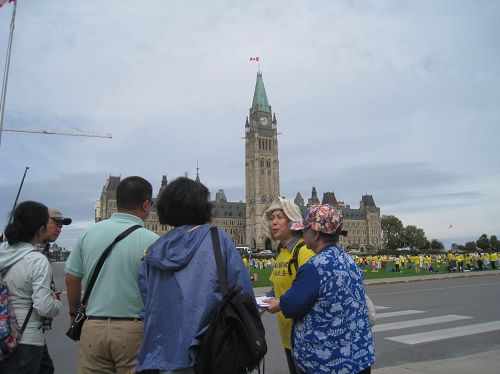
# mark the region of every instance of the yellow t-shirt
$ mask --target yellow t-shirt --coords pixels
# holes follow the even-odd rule
[[[289,275],[288,270],[288,262],[292,259],[293,249],[303,244],[303,240],[299,240],[294,247],[290,250],[287,248],[282,248],[275,261],[273,270],[269,279],[273,285],[275,297],[279,299],[291,286],[296,274],[295,266],[292,263],[291,268],[292,275]],[[278,324],[282,341],[284,348],[291,349],[291,337],[292,319],[285,318],[281,311],[277,313],[278,320]],[[299,251],[298,258],[298,267],[302,266],[310,258],[316,254],[304,245]]]

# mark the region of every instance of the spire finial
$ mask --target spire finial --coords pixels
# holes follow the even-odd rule
[[[196,173],[196,177],[195,181],[200,183],[199,173],[198,160],[197,161]]]

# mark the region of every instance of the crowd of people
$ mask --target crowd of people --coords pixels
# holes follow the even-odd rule
[[[425,273],[467,271],[473,271],[494,270],[500,268],[500,253],[496,252],[488,252],[453,253],[451,252],[446,254],[394,255],[360,255],[352,254],[352,257],[356,264],[365,272],[376,272],[383,271],[400,273],[404,272]],[[277,259],[273,257],[267,258],[256,258],[254,257],[249,260],[244,258],[245,265],[257,269],[275,268]]]
[[[208,189],[201,183],[185,178],[179,178],[169,183],[156,202],[160,224],[174,227],[162,237],[143,227],[153,205],[151,184],[139,176],[122,179],[116,190],[117,211],[110,218],[91,225],[80,236],[65,265],[70,324],[82,307],[81,293],[96,279],[85,306],[85,315],[76,362],[77,373],[132,373],[193,374],[200,342],[222,298],[210,231],[211,211]],[[386,270],[398,272],[406,270],[430,272],[443,263],[449,271],[473,269],[497,268],[498,254],[487,255],[351,256],[338,245],[340,235],[345,235],[341,211],[324,203],[311,208],[304,219],[294,203],[279,196],[262,215],[264,231],[269,238],[280,243],[276,259],[253,259],[249,265],[239,254],[230,236],[222,229],[217,229],[229,288],[239,285],[241,291],[255,298],[246,266],[273,267],[269,279],[273,287],[264,301],[268,305],[260,311],[276,314],[282,345],[290,373],[369,373],[376,359],[362,274],[367,267],[373,271]],[[19,324],[27,323],[20,342],[11,355],[0,361],[0,373],[54,373],[54,367],[45,342],[44,331],[51,328],[51,320],[61,312],[60,292],[54,283],[51,266],[46,256],[49,245],[57,239],[63,226],[73,222],[58,210],[33,201],[25,201],[16,206],[5,229],[6,241],[0,244],[0,272],[9,290],[11,307]],[[95,266],[99,260],[104,262],[102,268]]]
[[[493,270],[498,269],[499,254],[495,252],[487,253],[480,253],[476,252],[468,253],[450,253],[444,254],[439,254],[401,255],[397,256],[385,255],[371,255],[363,256],[353,255],[354,261],[365,271],[370,271],[375,272],[384,270],[391,272],[401,272],[408,271],[417,273],[424,272],[429,273],[446,271],[450,272],[459,271],[472,271]]]

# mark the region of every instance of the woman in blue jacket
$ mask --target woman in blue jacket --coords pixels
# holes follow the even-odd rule
[[[200,339],[207,327],[222,297],[220,292],[210,231],[211,205],[208,200],[209,193],[207,188],[202,184],[186,178],[178,178],[170,183],[160,196],[157,208],[161,224],[175,227],[158,240],[148,249],[140,268],[138,281],[145,307],[143,340],[138,356],[137,372],[152,370],[158,370],[162,373],[195,373],[193,368]],[[218,228],[224,264],[227,270],[227,279],[230,288],[237,282],[245,292],[254,297],[247,271],[233,241],[224,230]]]

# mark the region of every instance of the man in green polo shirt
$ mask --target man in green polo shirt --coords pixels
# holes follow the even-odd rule
[[[146,249],[157,239],[158,235],[144,228],[139,228],[117,243],[106,260],[100,272],[87,304],[86,311],[88,318],[83,327],[80,342],[77,363],[78,373],[97,373],[134,372],[136,364],[136,354],[140,346],[143,324],[140,314],[144,307],[137,283],[137,277],[140,261]],[[114,213],[109,219],[93,224],[81,235],[66,262],[66,278],[68,302],[71,318],[75,315],[80,303],[82,284],[87,284],[94,267],[105,249],[121,233],[130,227],[138,224],[143,226],[152,206],[152,185],[141,177],[134,176],[123,179],[117,187],[116,196],[118,213]]]

